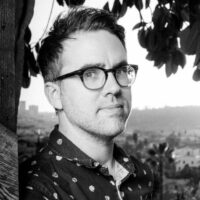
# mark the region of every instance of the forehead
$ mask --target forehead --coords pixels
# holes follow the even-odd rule
[[[118,63],[127,59],[126,51],[120,40],[116,36],[112,34],[107,31],[101,30],[102,31],[84,32],[79,32],[71,36],[71,39],[67,39],[62,43],[63,47],[63,51],[61,55],[59,60],[62,67],[62,71],[66,73],[75,70],[80,69],[83,65],[90,64],[100,63],[104,64],[107,68],[111,68],[114,65]]]

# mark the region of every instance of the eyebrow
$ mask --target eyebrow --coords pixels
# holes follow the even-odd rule
[[[101,63],[93,63],[89,64],[86,64],[79,68],[79,70],[85,69],[93,67],[98,67],[105,68],[105,64]],[[123,60],[118,63],[114,64],[112,68],[116,68],[127,64],[127,61],[125,60]]]

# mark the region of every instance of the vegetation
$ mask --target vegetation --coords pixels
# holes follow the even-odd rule
[[[194,65],[195,69],[193,74],[193,78],[196,82],[200,80],[200,6],[200,2],[197,0],[144,0],[115,0],[111,9],[110,8],[108,0],[102,8],[113,13],[118,19],[124,16],[129,8],[136,7],[140,17],[140,22],[133,22],[133,31],[138,30],[138,40],[140,45],[147,50],[147,54],[146,59],[154,62],[154,66],[158,68],[165,67],[167,77],[177,72],[179,66],[184,68],[186,61],[186,55],[195,55]],[[35,49],[37,53],[41,43],[40,39],[33,48],[29,44],[31,37],[31,32],[28,27],[25,32],[25,59],[23,76],[23,87],[28,87],[30,83],[30,75],[36,76],[39,71],[34,58],[32,50]],[[71,7],[84,4],[86,0],[57,0],[58,5]],[[142,13],[144,9],[151,13],[151,18],[148,22],[144,20]]]

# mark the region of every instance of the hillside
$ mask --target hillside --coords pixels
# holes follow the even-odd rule
[[[140,130],[161,130],[165,131],[178,130],[183,130],[200,129],[200,106],[190,106],[186,107],[167,107],[159,109],[153,109],[139,110],[135,109],[133,110],[129,119],[128,124],[127,130],[139,129]]]

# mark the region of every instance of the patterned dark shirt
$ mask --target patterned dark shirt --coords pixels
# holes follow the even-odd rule
[[[35,160],[32,161],[31,168],[28,172],[29,178],[30,179],[27,185],[22,199],[31,200],[73,200],[71,199],[80,200],[152,200],[153,182],[153,175],[148,166],[140,162],[132,156],[128,156],[123,150],[116,145],[114,147],[114,153],[113,155],[118,164],[116,171],[117,175],[117,181],[109,174],[108,169],[88,156],[70,141],[61,133],[58,131],[58,127],[55,128],[50,135],[48,145],[40,151]]]

